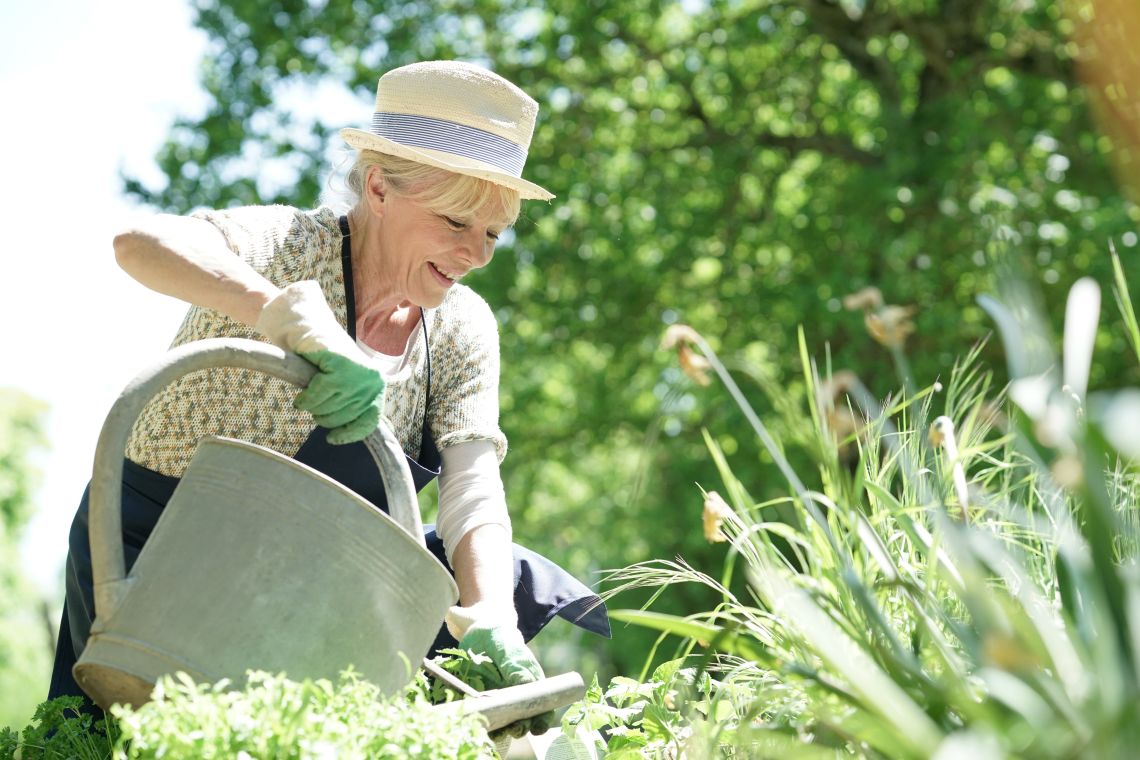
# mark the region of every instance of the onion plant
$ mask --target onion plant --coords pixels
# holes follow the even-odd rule
[[[759,503],[750,495],[711,435],[705,435],[724,486],[705,494],[706,528],[729,542],[728,572],[744,572],[747,594],[679,562],[650,561],[612,573],[610,597],[630,588],[690,582],[709,584],[723,597],[719,607],[682,618],[643,610],[616,611],[613,617],[682,636],[704,667],[719,669],[733,713],[712,724],[700,716],[684,752],[693,757],[708,752],[751,757],[984,758],[1124,758],[1140,753],[1140,584],[1135,563],[1140,544],[1136,458],[1140,453],[1140,391],[1088,394],[1087,379],[1099,311],[1099,288],[1083,280],[1071,290],[1061,361],[1056,359],[1029,289],[1009,277],[998,295],[981,299],[999,329],[1009,361],[1011,385],[995,389],[975,350],[958,363],[944,382],[880,404],[851,375],[821,375],[799,334],[808,401],[799,402],[753,367],[738,363],[731,374],[700,334],[682,327],[668,336],[690,367],[706,364],[716,374],[780,469],[796,509],[789,521],[776,502]],[[799,474],[735,382],[747,377],[769,392],[784,429],[808,429],[814,471]],[[1114,292],[1140,359],[1140,333],[1119,265]]]

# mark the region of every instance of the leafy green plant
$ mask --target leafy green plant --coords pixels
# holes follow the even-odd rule
[[[347,671],[336,684],[324,679],[297,682],[262,672],[252,672],[244,689],[233,692],[225,681],[212,685],[198,685],[183,675],[163,678],[156,686],[153,701],[136,710],[120,707],[112,708],[126,740],[116,757],[133,759],[173,757],[382,758],[432,757],[465,760],[488,756],[491,748],[478,715],[442,715],[431,710],[426,695],[417,690],[385,699],[375,686]]]
[[[784,396],[773,401],[785,429],[811,430],[804,442],[816,465],[810,479],[802,478],[703,337],[689,330],[682,341],[710,363],[785,478],[796,510],[790,520],[776,519],[776,503],[753,500],[712,436],[705,436],[726,494],[706,493],[705,514],[731,546],[724,577],[718,581],[680,562],[652,561],[614,572],[612,595],[636,587],[699,583],[723,599],[716,609],[682,617],[638,611],[615,612],[614,617],[685,638],[691,646],[735,657],[742,665],[729,680],[752,689],[750,706],[731,735],[711,737],[705,751],[737,752],[752,757],[854,756],[876,758],[983,757],[1120,758],[1133,756],[1140,733],[1140,582],[1134,570],[1137,548],[1140,405],[1135,392],[1088,394],[1089,363],[1099,307],[1099,289],[1088,280],[1074,286],[1067,310],[1063,361],[1058,362],[1031,293],[1018,280],[1006,277],[1000,297],[981,300],[1002,331],[1013,380],[1003,409],[974,353],[955,366],[947,380],[879,407],[850,383],[843,393],[830,392],[837,373],[821,376],[799,336],[809,403],[806,411]],[[778,396],[786,392],[741,364],[735,369]],[[746,594],[733,593],[728,582],[738,564],[747,580]],[[843,408],[858,423],[836,436]],[[1131,303],[1123,277],[1117,276],[1118,301]],[[790,688],[799,693],[799,703],[779,700]],[[841,446],[855,448],[853,461],[840,456]],[[774,702],[794,709],[768,711]]]
[[[60,697],[40,704],[36,709],[31,722],[23,731],[16,732],[10,728],[0,729],[0,760],[47,760],[57,758],[84,760],[110,760],[114,746],[120,735],[116,722],[112,719],[95,721],[91,715],[81,712],[84,701],[81,697]]]
[[[457,648],[439,649],[439,654],[431,659],[434,663],[466,684],[477,691],[485,691],[507,681],[505,677],[491,658],[484,654]],[[432,704],[439,704],[461,699],[465,696],[444,682],[431,678],[422,670],[416,674],[416,687],[421,689]]]
[[[0,760],[19,759],[140,760],[146,758],[393,758],[423,757],[468,760],[494,756],[480,715],[443,714],[432,710],[428,682],[420,675],[403,694],[385,698],[376,687],[347,670],[335,684],[326,679],[297,681],[263,672],[251,672],[243,689],[234,689],[228,681],[199,685],[182,673],[160,679],[150,702],[137,709],[114,705],[111,718],[93,725],[91,716],[79,713],[80,698],[66,697],[41,703],[32,724],[19,734],[7,728],[0,732]]]
[[[666,757],[692,756],[692,748],[707,745],[709,735],[715,735],[720,742],[729,742],[751,697],[751,692],[739,684],[714,678],[710,671],[686,658],[679,658],[660,664],[646,681],[617,676],[603,689],[595,678],[584,699],[567,710],[562,719],[562,731],[587,745],[597,757],[616,758]]]

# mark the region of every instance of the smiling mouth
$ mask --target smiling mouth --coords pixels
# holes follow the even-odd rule
[[[461,279],[462,274],[452,274],[445,272],[432,262],[427,262],[435,274],[440,278],[447,281],[449,284],[457,282]]]

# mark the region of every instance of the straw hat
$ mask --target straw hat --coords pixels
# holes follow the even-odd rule
[[[506,79],[476,65],[455,61],[428,61],[396,68],[380,76],[371,130],[348,128],[340,130],[343,139],[354,148],[389,154],[497,183],[517,190],[524,199],[550,200],[555,195],[521,177],[538,110],[538,103]]]

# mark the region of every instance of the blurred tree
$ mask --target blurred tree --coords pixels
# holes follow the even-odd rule
[[[929,385],[990,329],[973,298],[990,287],[987,261],[1004,247],[1026,257],[1044,280],[1053,313],[1078,274],[1108,282],[1107,239],[1116,238],[1133,273],[1137,212],[1115,188],[1073,69],[1070,22],[1050,0],[644,0],[380,2],[369,0],[197,0],[197,23],[212,39],[201,76],[212,102],[206,115],[177,123],[158,159],[169,183],[153,189],[127,177],[127,190],[166,211],[261,202],[317,203],[327,144],[340,142],[320,112],[332,82],[344,83],[359,99],[364,124],[378,74],[397,65],[430,58],[461,58],[489,65],[538,99],[542,109],[525,175],[559,195],[551,205],[531,204],[492,264],[471,281],[497,311],[503,331],[503,423],[513,450],[505,469],[519,536],[580,572],[679,553],[698,566],[718,564],[724,548],[705,545],[700,528],[701,498],[693,482],[718,487],[698,430],[712,429],[757,498],[784,489],[721,391],[692,389],[656,346],[663,327],[678,320],[692,324],[728,355],[744,354],[773,377],[795,377],[799,371],[794,328],[803,323],[813,353],[829,345],[831,366],[852,369],[881,395],[898,385],[888,357],[863,335],[862,316],[842,309],[842,296],[874,284],[889,302],[919,307],[909,348],[917,382]],[[1136,379],[1121,363],[1124,333],[1104,331],[1095,384]],[[640,639],[620,666],[634,668],[647,642]],[[670,596],[680,608],[708,609],[682,592]]]
[[[1140,69],[1140,60],[1132,46],[1140,31],[1140,5],[1128,0],[1067,0],[1066,4],[1073,27],[1074,51],[1080,77],[1089,95],[1092,108],[1119,180],[1134,203],[1140,198],[1140,99],[1136,98],[1135,88]]]
[[[43,603],[20,568],[18,545],[21,533],[32,513],[32,495],[39,475],[31,464],[32,454],[44,445],[43,425],[44,405],[19,391],[0,388],[0,597],[5,600],[0,610],[0,725],[22,729],[31,718],[36,706],[47,694],[51,638],[45,629]]]

